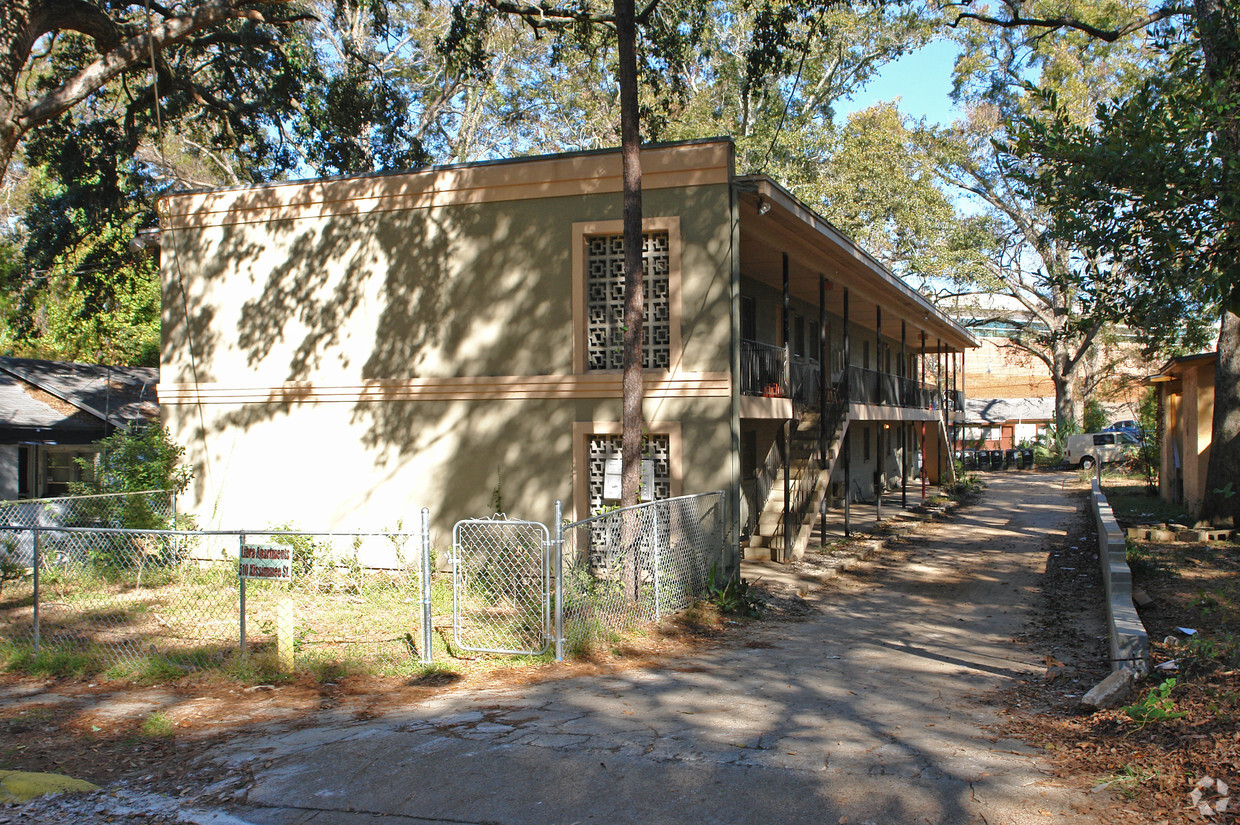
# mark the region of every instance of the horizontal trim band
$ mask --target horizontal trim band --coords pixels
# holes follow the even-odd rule
[[[622,394],[622,374],[609,372],[600,374],[543,376],[507,376],[395,379],[376,380],[352,385],[332,385],[309,382],[290,382],[277,386],[254,386],[160,383],[157,388],[160,403],[168,405],[220,404],[363,403],[368,402],[490,400],[620,398]],[[645,376],[644,397],[656,398],[731,397],[731,381],[728,373],[680,373],[670,376]]]
[[[384,176],[295,183],[244,189],[168,196],[162,203],[161,224],[167,230],[378,213],[444,206],[622,192],[623,185],[619,153],[580,158],[558,158]],[[724,184],[730,181],[729,148],[723,143],[647,150],[643,152],[643,189],[652,189]]]

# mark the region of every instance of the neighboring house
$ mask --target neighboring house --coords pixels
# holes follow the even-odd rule
[[[548,521],[556,498],[575,519],[616,503],[621,413],[622,266],[621,165],[618,151],[599,151],[470,164],[425,170],[173,195],[162,204],[164,301],[161,403],[166,421],[196,467],[196,480],[184,500],[205,520],[228,525],[384,526],[429,507],[441,543],[457,518],[490,514],[497,504],[510,515]],[[891,488],[912,477],[923,431],[930,482],[948,471],[942,389],[921,380],[976,339],[766,176],[735,176],[730,139],[650,146],[642,151],[646,312],[643,346],[647,451],[644,497],[727,490],[732,547],[788,559],[802,550],[819,503],[873,497],[876,480]]]
[[[963,426],[957,429],[957,449],[971,449],[1004,450],[1032,444],[1054,424],[1054,398],[967,398],[964,402]]]
[[[0,500],[53,497],[68,494],[70,483],[83,480],[79,459],[92,461],[99,448],[94,444],[118,427],[158,418],[155,388],[159,377],[157,368],[117,367],[0,357]]]
[[[1158,427],[1161,445],[1159,480],[1159,496],[1168,502],[1183,504],[1190,514],[1198,514],[1204,502],[1207,473],[1212,435],[1215,377],[1217,352],[1174,358],[1165,363],[1157,373],[1146,380],[1158,390]]]

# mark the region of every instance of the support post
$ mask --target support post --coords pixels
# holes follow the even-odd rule
[[[243,532],[239,537],[238,560],[239,598],[239,644],[241,656],[245,657],[247,652],[246,631],[246,578],[241,575],[240,561],[246,537]]]
[[[828,455],[828,434],[826,430],[826,418],[828,391],[827,386],[830,376],[828,358],[828,345],[829,341],[825,308],[826,290],[826,278],[820,274],[819,285],[819,392],[819,450],[824,472],[828,472],[826,479],[818,478],[815,483],[824,484],[824,492],[819,502],[820,541],[825,542],[827,492],[830,483]]]
[[[851,427],[845,431],[842,447],[844,466],[844,534],[847,538],[852,535],[851,524]]]
[[[926,428],[924,418],[920,430],[920,449],[921,457],[920,470],[922,493],[922,503],[924,506],[926,499],[926,482],[927,478],[926,455]],[[919,396],[924,391],[926,380],[926,334],[923,329],[920,334],[920,379],[918,387]]]
[[[556,595],[554,618],[555,661],[563,661],[564,652],[563,615],[564,591],[563,568],[563,530],[562,501],[558,499],[555,502],[554,518],[555,524],[555,539],[554,543]]]
[[[936,395],[938,399],[940,421],[945,424],[946,420],[945,385],[943,378],[944,360],[942,343],[941,339],[936,339]],[[943,477],[944,473],[943,458],[944,451],[941,446],[936,450],[937,480],[941,492],[943,485]],[[938,431],[936,427],[936,440]]]
[[[784,441],[783,470],[784,480],[783,517],[784,545],[780,555],[780,561],[785,562],[791,561],[792,548],[791,543],[792,538],[790,501],[791,495],[791,482],[790,478],[793,418],[784,423],[785,436]],[[789,256],[785,251],[782,256],[783,317],[782,321],[784,345],[786,386],[791,406],[795,409],[795,403],[792,398],[793,391],[791,371],[790,320],[791,310]]]
[[[909,387],[907,355],[907,326],[906,319],[901,319],[900,391],[901,398],[900,406],[905,408],[909,406],[908,395]],[[908,435],[907,423],[901,417],[900,458],[899,464],[901,479],[901,507],[907,507],[907,479]]]
[[[421,511],[421,534],[420,538],[421,544],[420,560],[422,600],[422,643],[423,647],[421,659],[422,663],[428,665],[433,662],[433,631],[431,577],[432,572],[429,509],[424,507]]]
[[[878,405],[885,405],[883,344],[882,337],[882,309],[881,304],[876,304],[876,372],[877,392],[876,397]]]
[[[843,337],[842,344],[843,350],[842,401],[847,411],[851,401],[851,362],[850,339],[850,291],[846,286],[843,291]],[[850,427],[845,427],[841,457],[844,462],[844,528],[845,536],[851,536],[851,436]]]
[[[37,526],[33,530],[32,557],[33,592],[33,638],[34,654],[38,654],[40,650],[41,637],[40,616],[40,579],[41,557],[41,530]]]
[[[288,595],[284,594],[278,599],[276,607],[277,645],[277,659],[279,671],[285,674],[291,673],[294,668],[294,644],[295,632],[292,600]]]

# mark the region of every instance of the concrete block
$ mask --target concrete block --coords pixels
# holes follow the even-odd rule
[[[1176,540],[1183,542],[1201,542],[1206,541],[1206,531],[1185,529],[1181,530],[1176,533]]]
[[[1128,670],[1117,670],[1108,675],[1105,679],[1086,693],[1081,700],[1081,705],[1085,708],[1091,710],[1098,710],[1117,706],[1126,700],[1132,693],[1135,682],[1134,673]]]
[[[1149,536],[1149,541],[1162,542],[1170,542],[1176,540],[1176,533],[1169,530],[1151,530]]]

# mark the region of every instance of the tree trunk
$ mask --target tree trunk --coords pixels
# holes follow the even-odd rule
[[[1211,449],[1207,470],[1202,518],[1219,525],[1240,526],[1240,315],[1240,284],[1225,284],[1224,289],[1225,300],[1222,315],[1215,380]],[[1225,97],[1234,108],[1240,100],[1240,36],[1235,17],[1226,8],[1222,0],[1195,0],[1197,26],[1202,45],[1206,74],[1210,81],[1223,84]],[[1233,158],[1240,152],[1240,114],[1233,110],[1223,127],[1216,134],[1220,157]],[[1240,247],[1240,222],[1234,219],[1225,227],[1228,237],[1222,246],[1233,250]]]
[[[622,506],[630,506],[638,503],[641,474],[642,432],[642,336],[644,300],[642,261],[642,207],[639,119],[636,66],[636,40],[634,0],[614,0],[618,39],[623,181],[623,228],[625,255],[625,320],[623,357],[622,470]]]
[[[1221,527],[1240,526],[1240,316],[1224,309],[1218,346],[1218,359],[1215,373],[1212,436],[1201,518]]]
[[[1052,380],[1055,392],[1055,422],[1058,432],[1063,433],[1079,424],[1076,406],[1077,364],[1072,363],[1066,352],[1055,352],[1052,358]]]
[[[623,184],[623,228],[625,259],[625,316],[622,395],[622,507],[638,504],[641,479],[643,424],[642,328],[644,311],[640,142],[636,57],[636,26],[634,0],[614,0],[618,46]],[[641,534],[636,512],[624,518],[623,531],[627,560],[623,584],[628,598],[636,600],[638,594],[638,558]]]

